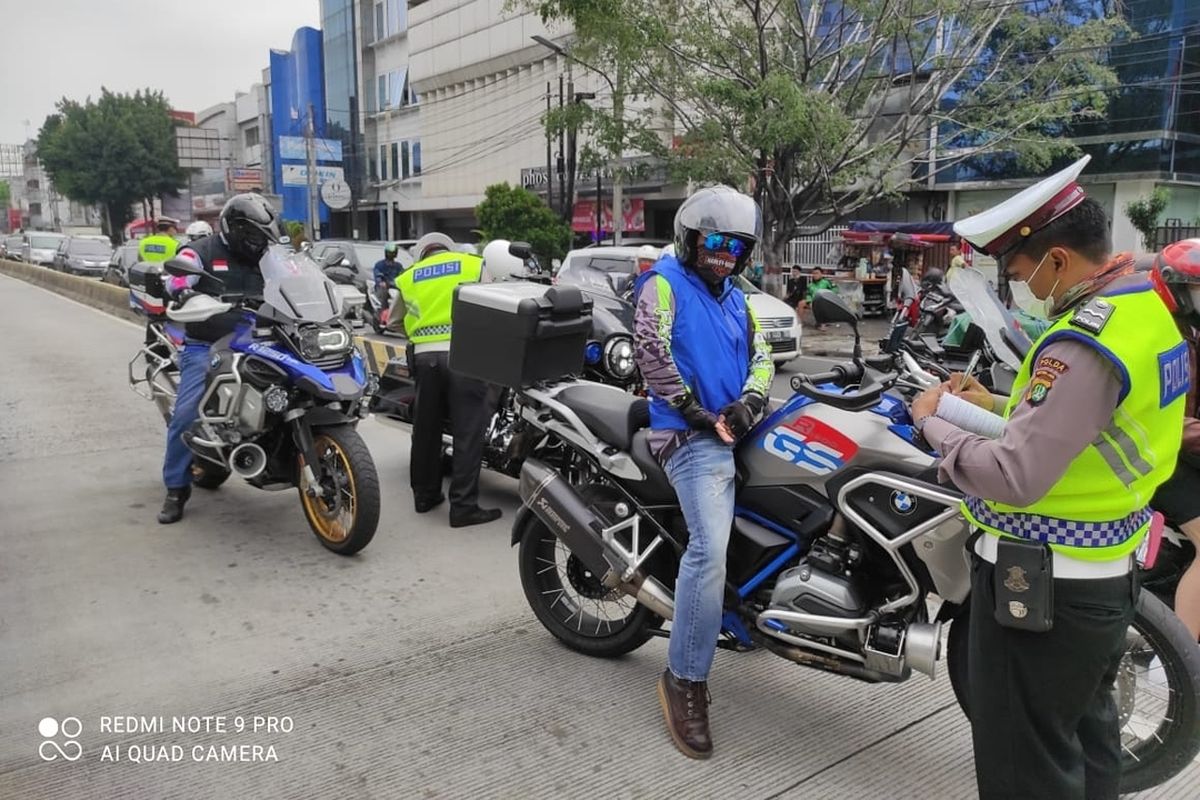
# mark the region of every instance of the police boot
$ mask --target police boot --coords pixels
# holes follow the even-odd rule
[[[658,684],[658,694],[668,730],[677,748],[686,756],[696,759],[706,759],[711,756],[713,747],[710,731],[708,714],[709,696],[706,682],[696,682],[678,679],[667,668],[660,678]]]
[[[452,508],[449,517],[450,527],[455,528],[466,527],[489,523],[500,518],[502,514],[501,509],[486,509],[476,506]]]
[[[171,524],[177,522],[183,517],[184,507],[191,494],[191,486],[181,488],[168,490],[162,508],[158,514],[157,519],[160,524]]]

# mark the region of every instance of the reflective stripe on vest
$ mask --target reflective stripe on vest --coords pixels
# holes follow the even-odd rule
[[[139,260],[144,262],[157,263],[165,262],[176,255],[178,244],[172,237],[161,234],[153,234],[142,239],[139,244]]]
[[[415,264],[400,275],[395,282],[404,300],[406,311],[404,322],[406,334],[412,343],[420,344],[450,340],[452,331],[452,307],[454,290],[459,284],[479,282],[482,272],[482,259],[473,255],[455,252],[440,252]]]
[[[1108,426],[1068,466],[1064,473],[1042,498],[1024,508],[969,496],[961,508],[971,522],[990,533],[1047,542],[1056,550],[1083,560],[1105,561],[1124,557],[1135,549],[1148,527],[1150,516],[1147,506],[1156,488],[1173,474],[1180,444],[1186,391],[1178,390],[1187,377],[1176,374],[1181,337],[1169,312],[1148,284],[1124,288],[1104,297],[1115,309],[1098,335],[1071,323],[1072,312],[1058,319],[1030,351],[1015,380],[1005,415],[1006,419],[1025,397],[1042,350],[1054,341],[1073,340],[1089,346],[1112,363],[1123,384],[1118,405]]]

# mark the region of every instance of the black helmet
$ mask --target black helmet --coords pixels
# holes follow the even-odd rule
[[[399,247],[397,243],[393,242],[389,242],[385,245],[384,252],[385,257],[389,257],[394,258],[398,253]]]
[[[943,271],[937,268],[932,268],[925,271],[921,279],[921,285],[926,288],[939,285],[944,281],[944,275]]]
[[[232,252],[242,258],[257,263],[271,243],[279,242],[281,236],[277,214],[270,204],[260,195],[252,193],[242,193],[234,196],[227,201],[220,214],[219,225],[222,238]]]
[[[763,224],[761,210],[752,198],[727,186],[714,186],[701,189],[687,198],[677,212],[674,223],[675,243],[678,260],[686,266],[696,270],[700,237],[716,234],[740,240],[744,245],[731,274],[736,275],[744,270],[762,234]],[[708,283],[714,283],[710,276],[703,276]]]

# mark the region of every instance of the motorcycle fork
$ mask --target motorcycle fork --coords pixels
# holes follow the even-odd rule
[[[314,467],[319,460],[311,430],[303,416],[303,411],[297,409],[289,414],[288,420],[291,424],[294,444],[301,456],[302,461],[301,472],[307,484],[306,493],[311,497],[323,497],[324,491],[318,480]]]

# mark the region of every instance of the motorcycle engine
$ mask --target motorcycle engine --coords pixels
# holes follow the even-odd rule
[[[850,619],[864,616],[867,610],[866,596],[851,567],[861,558],[856,547],[844,541],[827,537],[816,542],[806,557],[796,566],[781,574],[773,590],[769,609],[800,612],[820,616]],[[837,636],[853,632],[834,624],[800,623],[789,621],[787,625],[791,632],[819,636]]]

